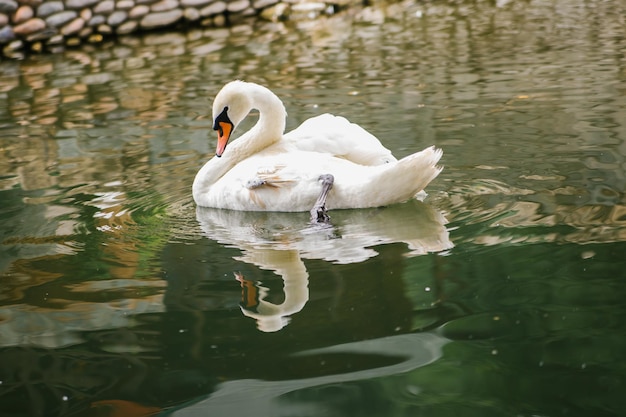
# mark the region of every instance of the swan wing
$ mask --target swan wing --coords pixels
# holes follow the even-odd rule
[[[323,114],[306,120],[299,127],[284,135],[283,140],[298,150],[331,154],[333,156],[346,159],[357,164],[370,166],[380,165],[396,161],[390,150],[383,146],[377,138],[358,125],[350,122],[343,117],[327,114]]]
[[[289,152],[276,154],[272,148],[241,161],[226,173],[212,185],[208,197],[212,201],[205,206],[238,210],[257,211],[307,211],[311,209],[322,188],[318,177],[327,171],[319,163],[330,158],[345,163],[349,162],[318,153],[294,150]]]

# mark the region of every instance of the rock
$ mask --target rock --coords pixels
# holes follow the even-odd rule
[[[66,50],[64,45],[49,45],[48,47],[48,51],[53,54],[57,54],[62,53]],[[50,121],[51,119],[50,124],[56,123],[55,122],[59,119],[52,117],[51,116]],[[41,120],[41,119],[37,121],[40,124],[44,124]]]
[[[216,15],[213,19],[213,26],[220,27],[224,27],[226,24],[226,19],[224,15],[222,14],[218,14],[220,15]]]
[[[46,28],[46,22],[39,18],[33,18],[21,24],[14,27],[13,30],[16,35],[23,36],[27,36],[37,32],[41,31]]]
[[[120,10],[115,10],[107,19],[107,24],[112,27],[114,27],[118,26],[127,20],[128,15],[126,11]]]
[[[16,1],[12,0],[0,0],[0,11],[1,13],[10,14],[16,11],[18,7],[18,3]]]
[[[200,15],[203,17],[211,16],[223,13],[226,9],[227,5],[224,1],[216,1],[216,2],[209,5],[200,10]]]
[[[37,17],[44,18],[55,13],[59,12],[64,10],[64,4],[60,1],[50,1],[41,4],[37,9]]]
[[[279,2],[279,0],[255,0],[252,2],[252,6],[256,9],[263,9],[273,5]]]
[[[79,38],[83,39],[89,37],[93,32],[93,28],[91,27],[85,27],[79,31],[78,36]]]
[[[86,9],[81,10],[79,15],[80,15],[81,18],[87,22],[88,21],[92,18],[93,14],[92,10],[88,8],[84,8]]]
[[[137,19],[144,16],[150,12],[150,10],[149,6],[145,5],[137,5],[129,11],[129,17],[132,19]]]
[[[8,44],[3,50],[3,52],[11,51],[15,51],[23,48],[24,44],[23,41],[19,40],[15,40]]]
[[[100,24],[99,26],[98,24],[97,31],[100,33],[104,35],[111,34],[113,33],[113,31],[111,27],[105,24]]]
[[[113,12],[115,8],[115,2],[112,0],[104,0],[99,3],[93,8],[93,12],[96,14],[103,14],[107,15]]]
[[[56,45],[61,44],[63,43],[64,39],[63,35],[59,34],[58,34],[49,38],[46,43],[49,45]]]
[[[175,9],[165,12],[148,14],[141,19],[140,26],[144,29],[152,29],[167,26],[172,24],[178,21],[182,16],[182,11],[179,9]]]
[[[326,4],[321,2],[305,2],[293,4],[291,8],[294,13],[302,13],[306,14],[311,13],[320,13],[326,8]]]
[[[93,43],[97,43],[102,42],[104,38],[103,38],[102,34],[98,33],[89,35],[88,42]]]
[[[235,0],[233,1],[229,1],[227,5],[227,10],[232,13],[235,13],[240,12],[244,10],[250,6],[250,4],[249,0]]]
[[[119,10],[128,10],[132,9],[135,5],[133,1],[131,0],[121,0],[116,3],[116,9]]]
[[[85,23],[85,21],[81,18],[79,17],[75,18],[75,19],[63,26],[61,30],[61,34],[65,36],[73,35],[80,31],[84,27]]]
[[[159,12],[168,11],[174,9],[178,7],[178,1],[174,0],[160,0],[159,2],[155,3],[150,6],[150,10],[153,12]]]
[[[201,17],[200,13],[197,9],[192,7],[189,7],[184,9],[183,15],[186,20],[191,21],[197,21]]]
[[[41,42],[34,42],[36,43],[32,43],[30,46],[31,51],[39,53],[40,52],[43,50],[43,46]]]
[[[9,42],[15,39],[15,34],[12,27],[10,26],[4,26],[0,31],[0,44],[4,44]]]
[[[121,35],[128,34],[133,32],[137,29],[138,25],[138,22],[134,20],[130,20],[125,22],[118,27],[116,29],[116,33]]]
[[[59,12],[49,16],[45,19],[45,23],[49,26],[54,27],[59,27],[67,23],[77,17],[77,12],[72,10],[70,10]]]
[[[106,17],[102,15],[96,15],[92,17],[87,23],[88,26],[91,27],[97,26],[106,22]]]
[[[0,27],[2,27],[8,24],[9,22],[9,17],[5,14],[0,13]]]
[[[98,0],[66,0],[65,4],[68,9],[81,9],[92,6],[100,1]]]
[[[260,16],[265,19],[271,21],[275,22],[285,20],[288,18],[290,7],[287,3],[277,3],[276,5],[265,8],[261,11]]]
[[[43,40],[46,40],[53,36],[57,34],[57,30],[54,28],[47,27],[42,30],[31,34],[27,36],[26,37],[26,41],[29,42],[35,42]]]
[[[34,12],[31,6],[25,5],[19,7],[14,14],[12,20],[14,24],[18,24],[22,23],[31,18],[34,16]]]
[[[212,0],[181,0],[180,4],[184,7],[202,7],[212,2]]]

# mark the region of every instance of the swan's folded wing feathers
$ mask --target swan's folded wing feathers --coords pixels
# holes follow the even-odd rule
[[[285,177],[280,175],[280,171],[284,169],[286,165],[275,165],[271,166],[265,166],[259,167],[255,177],[249,180],[246,187],[252,189],[264,186],[279,188],[287,185],[291,185],[294,183],[294,179]]]
[[[374,166],[396,161],[389,149],[385,148],[377,138],[358,125],[349,121],[345,117],[323,114],[306,120],[296,129],[284,135],[284,140],[300,150],[318,152],[331,154],[361,165]]]

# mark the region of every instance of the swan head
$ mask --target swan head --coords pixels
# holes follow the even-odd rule
[[[213,104],[213,128],[218,134],[218,142],[216,150],[216,156],[220,157],[223,153],[234,130],[253,108],[259,110],[259,121],[253,136],[257,143],[262,143],[266,145],[282,137],[285,126],[286,112],[283,104],[277,96],[265,87],[254,83],[241,81],[232,81],[227,84],[218,92]]]
[[[224,151],[232,133],[239,124],[247,115],[252,110],[252,105],[249,94],[249,84],[242,81],[234,81],[225,85],[216,96],[213,105],[213,129],[218,133],[218,142],[216,150],[216,156],[221,157]]]

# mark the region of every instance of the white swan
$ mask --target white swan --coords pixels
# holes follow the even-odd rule
[[[194,200],[198,206],[247,211],[311,211],[312,220],[322,221],[327,219],[325,209],[336,209],[376,207],[406,201],[412,198],[440,173],[441,168],[436,165],[442,155],[442,150],[432,147],[398,160],[373,136],[345,119],[326,114],[307,120],[297,129],[284,135],[286,112],[281,100],[268,89],[257,84],[240,81],[233,81],[225,85],[216,97],[213,106],[214,130],[218,131],[217,157],[209,160],[197,173],[192,188]],[[226,148],[233,131],[252,109],[257,109],[260,114],[256,125]]]

